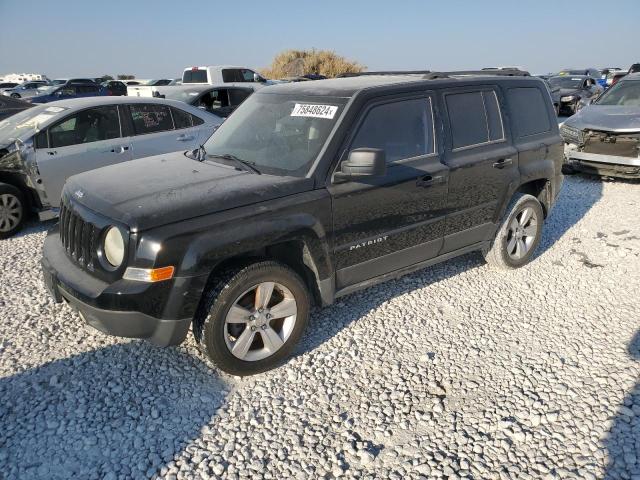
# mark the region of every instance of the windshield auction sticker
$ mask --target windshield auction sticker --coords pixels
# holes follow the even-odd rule
[[[296,103],[294,108],[291,114],[292,117],[309,117],[318,118],[333,119],[339,107],[330,105],[308,104],[302,104]]]

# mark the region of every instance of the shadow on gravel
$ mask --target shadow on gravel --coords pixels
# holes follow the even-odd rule
[[[20,231],[10,238],[18,238],[36,233],[45,232],[54,226],[57,221],[57,219],[40,222],[36,220],[32,220],[26,221],[23,227]]]
[[[0,478],[15,479],[58,479],[149,478],[186,448],[187,443],[200,436],[202,427],[208,424],[223,401],[226,393],[224,384],[205,363],[179,349],[160,350],[143,342],[136,342],[111,346],[49,363],[13,376],[0,379]]]
[[[574,225],[581,220],[602,196],[602,180],[598,177],[579,174],[565,176],[563,186],[559,198],[550,215],[544,223],[543,236],[538,249],[537,256],[542,255]]]
[[[347,327],[384,303],[396,297],[411,291],[428,286],[458,275],[466,271],[486,265],[480,253],[473,252],[424,269],[395,280],[390,280],[379,285],[340,298],[331,306],[314,310],[307,333],[296,350],[296,355],[304,354],[318,347]],[[345,309],[349,315],[344,314]]]
[[[612,426],[605,441],[605,446],[608,453],[609,461],[604,479],[608,480],[633,479],[640,478],[640,378],[632,390],[625,398],[623,404],[619,409]],[[632,358],[640,362],[640,330],[638,330],[628,347],[628,351]]]

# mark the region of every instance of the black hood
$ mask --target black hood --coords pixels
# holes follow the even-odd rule
[[[555,88],[551,90],[551,95],[554,102],[559,101],[560,97],[574,95],[579,96],[583,93],[581,89],[569,88]]]
[[[307,191],[313,188],[313,179],[252,173],[229,166],[207,161],[202,163],[188,158],[180,151],[141,159],[102,168],[70,177],[66,183],[64,195],[83,205],[97,213],[127,225],[133,230],[144,230],[187,219]]]

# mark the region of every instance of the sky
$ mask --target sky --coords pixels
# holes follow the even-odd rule
[[[327,0],[238,0],[234,1],[198,0],[134,0],[86,1],[0,0],[0,73],[43,73],[50,77],[89,76],[132,74],[140,78],[180,77],[183,69],[195,65],[233,64],[256,68],[268,66],[275,55],[285,49],[328,49],[367,66],[369,70],[423,69],[435,71],[465,69],[505,65],[521,66],[533,73],[547,73],[570,67],[626,67],[640,60],[637,30],[640,17],[640,0],[620,0],[610,3],[603,0],[548,1],[400,0],[393,1]]]

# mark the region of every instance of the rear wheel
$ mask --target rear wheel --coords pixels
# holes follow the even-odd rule
[[[9,97],[16,98],[21,98],[21,96],[17,93],[13,93],[9,95],[11,96]]]
[[[502,269],[515,269],[527,264],[532,258],[541,239],[544,216],[541,204],[534,196],[527,194],[516,194],[507,209],[507,215],[502,223],[490,248],[485,254],[485,260],[490,264]]]
[[[194,322],[194,333],[205,353],[220,369],[228,373],[241,376],[255,374],[275,367],[288,357],[303,333],[309,319],[309,295],[306,286],[297,273],[285,265],[272,261],[262,261],[230,269],[219,276],[207,293]]]
[[[25,214],[25,204],[24,197],[19,189],[11,185],[0,183],[0,239],[7,238],[15,234],[21,229],[24,222]]]

